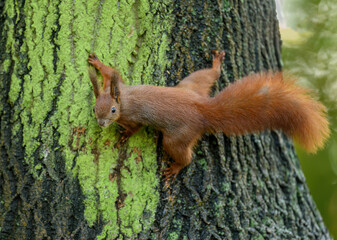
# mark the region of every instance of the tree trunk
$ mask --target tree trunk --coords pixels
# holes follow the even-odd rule
[[[222,135],[205,135],[196,148],[192,164],[181,172],[175,182],[168,188],[164,187],[159,168],[166,166],[167,155],[162,151],[161,134],[148,127],[131,137],[124,146],[117,143],[120,136],[116,124],[103,130],[97,124],[92,109],[95,101],[87,70],[87,55],[94,51],[105,64],[116,67],[128,84],[152,84],[173,86],[190,72],[210,66],[210,53],[212,49],[224,49],[227,53],[222,75],[214,90],[218,91],[233,81],[252,72],[281,69],[280,37],[273,0],[245,0],[133,1],[92,1],[49,0],[13,1],[0,2],[0,51],[1,93],[0,232],[0,239],[331,239],[310,195],[291,142],[280,131],[229,138]]]

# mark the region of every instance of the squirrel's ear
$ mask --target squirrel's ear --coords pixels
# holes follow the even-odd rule
[[[99,86],[98,84],[96,72],[95,68],[91,67],[89,67],[89,76],[93,86],[94,93],[96,98],[99,96]]]
[[[117,86],[112,86],[111,89],[111,94],[112,98],[116,99],[116,101],[119,105],[120,102],[119,100],[120,92],[119,87]]]
[[[111,84],[110,93],[112,98],[115,99],[116,99],[116,100],[119,105],[119,101],[120,91],[118,82],[114,84],[113,83]]]
[[[113,71],[112,75],[111,76],[111,84],[110,93],[112,97],[112,98],[116,99],[117,103],[119,103],[119,98],[120,94],[119,83],[121,81],[121,77],[117,71]]]

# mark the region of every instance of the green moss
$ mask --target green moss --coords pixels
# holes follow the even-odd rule
[[[12,62],[8,59],[5,59],[2,64],[1,69],[3,69],[3,71],[7,72],[11,63]]]
[[[99,20],[101,24],[95,26],[97,32],[92,51],[96,53],[105,64],[112,66],[116,66],[122,75],[125,81],[134,84],[151,83],[156,63],[160,69],[164,69],[168,63],[165,54],[165,50],[168,46],[168,42],[165,34],[163,34],[164,30],[168,30],[168,25],[164,25],[166,29],[162,27],[165,21],[160,24],[155,23],[154,16],[147,10],[150,8],[147,1],[142,1],[135,3],[132,1],[128,2],[121,2],[118,11],[114,4],[110,2],[104,2],[102,9],[98,11],[100,14]],[[148,134],[144,129],[137,134],[129,139],[127,154],[128,158],[124,161],[123,166],[120,170],[121,183],[120,190],[125,196],[121,207],[118,211],[118,216],[120,220],[120,231],[127,236],[132,238],[137,233],[148,230],[154,219],[155,213],[159,199],[156,189],[158,184],[158,180],[156,174],[157,169],[156,154],[156,148],[153,138],[153,134]],[[107,223],[98,239],[108,238],[112,238],[116,237],[116,222],[111,220],[114,216],[107,215],[104,219]],[[109,140],[116,144],[116,138],[110,135],[106,140],[102,132],[96,141],[100,144]],[[105,134],[109,133],[115,134],[114,128],[111,126]],[[115,200],[105,203],[114,207]],[[114,193],[117,193],[117,185]],[[115,164],[118,157],[115,157]],[[110,212],[114,212],[111,208]],[[161,54],[158,54],[160,49]]]
[[[110,173],[112,173],[116,167],[117,163],[116,164],[116,159],[118,159],[118,152],[109,148],[105,149],[100,156],[99,160],[96,187],[98,191],[99,195],[99,209],[102,213],[103,220],[107,223],[106,227],[115,230],[109,232],[114,234],[114,235],[118,234],[117,217],[117,211],[115,207],[115,203],[118,196],[118,191],[117,180],[110,177]]]
[[[11,76],[9,96],[9,101],[12,108],[10,109],[12,117],[11,121],[11,135],[15,143],[19,139],[20,125],[20,119],[19,115],[22,111],[20,105],[14,106],[14,102],[18,100],[21,90],[20,85],[21,81],[18,76],[21,70],[20,68],[20,64],[23,60],[19,58],[17,53],[19,50],[17,46],[17,41],[15,38],[14,28],[15,24],[14,19],[16,8],[15,3],[11,2],[6,2],[4,12],[5,10],[8,17],[2,24],[4,24],[4,28],[3,33],[6,34],[6,42],[5,46],[7,54],[4,55],[5,59],[0,66],[0,70],[3,74],[5,71],[8,75],[10,70],[12,71]],[[14,64],[12,69],[9,68],[13,62]],[[2,103],[0,108],[2,111],[3,105]]]
[[[127,195],[124,201],[125,205],[120,211],[120,216],[122,220],[121,229],[127,236],[131,237],[134,232],[140,232],[142,229],[146,231],[154,220],[157,205],[159,200],[159,196],[156,190],[158,183],[158,179],[156,175],[157,170],[156,151],[156,146],[153,140],[153,133],[148,134],[145,129],[140,132],[129,139],[129,153],[130,157],[124,162],[124,167],[121,171],[122,181],[122,191],[127,194]]]
[[[155,83],[164,84],[163,72],[169,64],[165,54],[169,44],[167,36],[171,27],[170,1],[163,2],[135,1],[123,1],[118,3],[111,1],[45,1],[32,0],[25,2],[24,10],[26,27],[23,33],[25,40],[19,51],[28,56],[25,60],[17,59],[18,54],[12,54],[14,65],[9,95],[12,105],[20,98],[20,107],[13,110],[18,114],[17,121],[21,123],[13,125],[13,134],[18,133],[22,123],[23,138],[25,150],[25,162],[30,165],[31,173],[37,179],[45,177],[46,173],[54,179],[58,178],[53,147],[56,133],[60,135],[58,144],[66,161],[65,166],[67,174],[78,179],[85,198],[84,202],[85,206],[84,215],[89,225],[93,226],[100,218],[105,223],[102,232],[96,239],[121,238],[120,232],[131,238],[141,232],[149,229],[153,223],[159,198],[157,191],[158,184],[156,147],[152,132],[144,129],[130,138],[124,149],[118,149],[116,145],[119,135],[116,130],[116,124],[102,130],[98,125],[92,111],[95,101],[87,71],[87,61],[88,53],[94,51],[105,64],[117,67],[128,84],[154,83],[153,75],[157,71]],[[6,49],[12,53],[17,52],[12,19],[20,8],[8,0],[5,5],[5,12],[11,19],[5,22],[7,37]],[[126,158],[122,165],[119,185],[114,177],[122,158]],[[120,193],[126,194],[122,204],[117,211],[115,203]],[[1,64],[1,69],[8,71],[12,59],[7,59]],[[21,64],[30,70],[22,79],[19,74]],[[36,155],[42,161],[37,164]],[[22,83],[24,92],[20,93]],[[121,153],[126,151],[126,157]]]
[[[12,106],[17,99],[19,95],[21,90],[20,87],[20,79],[17,78],[15,74],[12,74],[11,79],[11,83],[9,95],[9,100]]]
[[[35,170],[40,170],[42,168],[41,164],[37,164],[35,167]]]
[[[168,236],[167,240],[175,240],[179,239],[179,235],[175,232],[171,232]]]
[[[6,4],[4,4],[4,12],[6,12],[6,13],[9,18],[13,18],[15,14],[15,5],[13,1],[6,1]]]
[[[221,190],[226,193],[230,190],[230,184],[228,183],[223,182],[221,185]]]
[[[202,167],[203,170],[207,170],[208,167],[206,159],[202,158],[203,159],[198,160],[198,164]]]
[[[97,171],[97,166],[94,162],[94,155],[87,155],[81,154],[77,159],[77,164],[78,178],[82,188],[83,193],[87,199],[84,200],[85,206],[85,210],[84,214],[90,227],[93,223],[97,221],[97,216],[98,212],[97,203],[98,199],[96,195],[95,182],[96,184],[96,174],[92,175]]]
[[[27,66],[30,70],[29,75],[25,75],[23,83],[24,93],[23,92],[22,105],[25,109],[21,114],[21,118],[23,126],[23,138],[26,154],[26,162],[31,165],[33,164],[33,155],[40,144],[37,140],[44,127],[44,120],[53,107],[52,102],[55,96],[53,91],[57,83],[57,79],[53,72],[53,46],[50,39],[52,34],[53,23],[56,19],[56,16],[51,9],[55,8],[55,4],[49,4],[45,1],[34,1],[29,4],[26,2],[25,11],[26,16],[32,16],[25,19],[26,23],[25,36],[25,45],[23,45],[21,51],[27,51],[28,61]],[[20,81],[13,78],[11,89],[11,101],[15,101],[20,90]],[[48,152],[52,151],[49,144],[45,143],[43,152],[39,154],[45,155]],[[47,131],[43,133],[43,139],[52,139],[52,131]],[[45,11],[49,5],[50,12]],[[35,168],[31,168],[33,172]]]
[[[257,234],[259,235],[254,237],[251,239],[258,240],[264,240],[265,239],[261,234]]]
[[[13,54],[16,50],[14,35],[14,24],[12,20],[8,20],[4,22],[4,31],[7,35],[6,47],[6,51]],[[13,104],[16,99],[17,99],[20,91],[20,84],[19,86],[20,81],[17,77],[16,74],[17,70],[17,66],[15,64],[14,67],[13,72],[11,78],[11,83],[9,95],[9,99],[11,104]],[[3,71],[8,72],[11,64],[11,60],[9,59],[5,59],[0,68]],[[12,3],[8,3],[9,4],[6,4],[7,15],[13,17],[14,12],[14,6]],[[11,57],[15,62],[19,62],[14,53]]]

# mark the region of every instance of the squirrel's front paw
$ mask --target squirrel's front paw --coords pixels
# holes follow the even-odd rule
[[[121,126],[118,127],[118,132],[122,135],[119,140],[120,145],[121,144],[124,144],[129,138],[132,134],[129,130],[125,129]]]
[[[90,55],[89,53],[88,61],[89,63],[96,67],[100,62],[98,58],[95,53],[91,53]]]
[[[129,138],[129,136],[125,134],[123,134],[119,140],[119,143],[123,145]]]

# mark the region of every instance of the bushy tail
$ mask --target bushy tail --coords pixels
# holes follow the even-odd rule
[[[274,74],[270,73],[264,73],[262,74],[257,74],[246,77],[232,84],[221,92],[202,107],[209,126],[207,131],[222,131],[227,135],[239,135],[262,131],[266,129],[276,129],[281,130],[299,142],[308,152],[315,152],[319,148],[323,147],[324,143],[330,134],[329,123],[326,117],[326,107],[319,102],[311,98],[309,91],[296,85],[294,80],[290,80],[284,81],[281,73]]]

